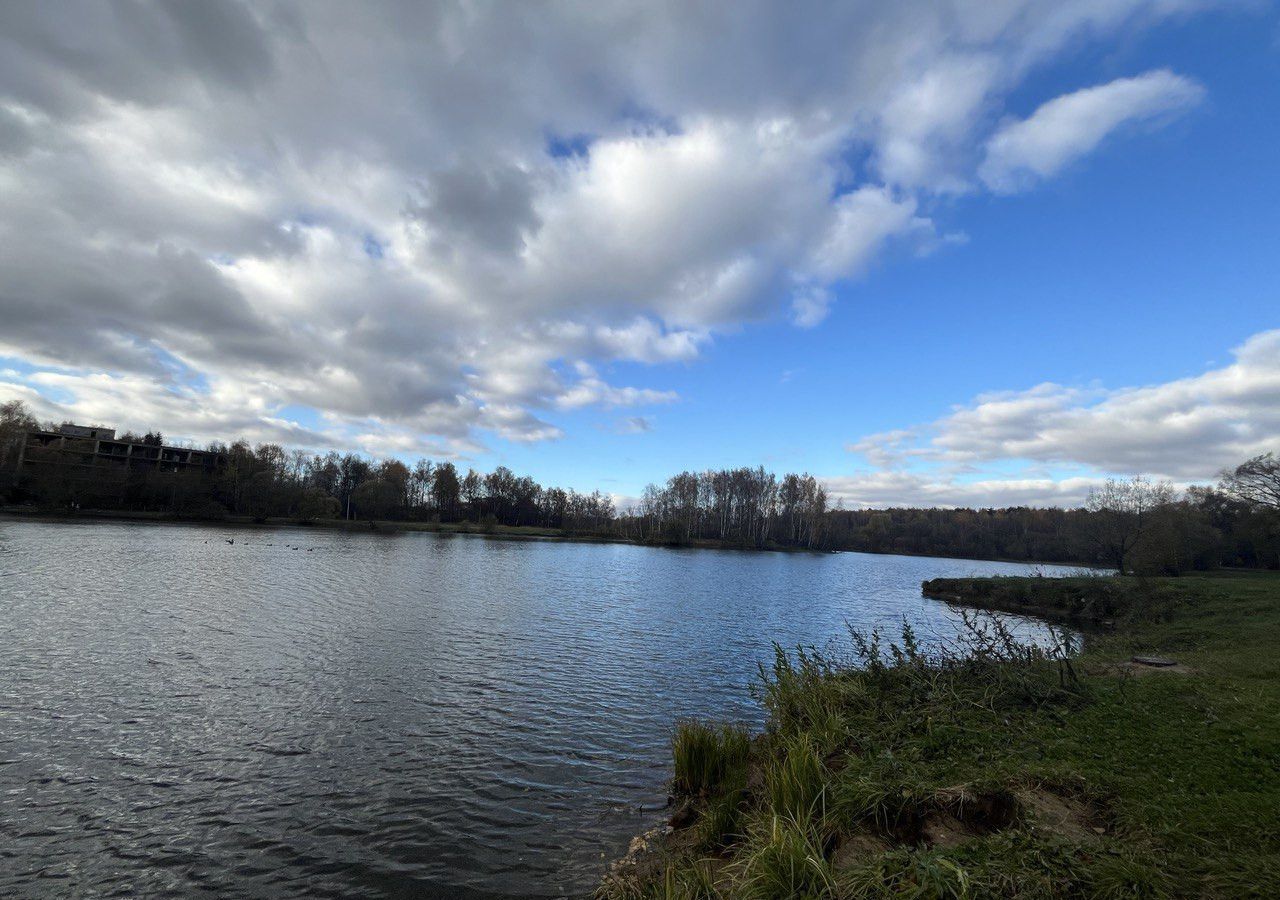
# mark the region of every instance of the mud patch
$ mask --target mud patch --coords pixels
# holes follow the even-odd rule
[[[930,814],[919,826],[918,841],[932,847],[947,849],[956,847],[981,834],[961,820],[945,812]]]
[[[945,849],[954,848],[968,841],[1016,827],[1030,827],[1052,833],[1072,842],[1094,842],[1110,830],[1105,807],[1068,786],[1037,785],[1009,788],[976,788],[969,786],[950,788],[937,793],[932,804],[920,811],[909,827],[896,834],[892,843],[921,845]]]
[[[833,868],[838,871],[858,865],[891,849],[892,845],[883,838],[867,831],[859,831],[840,838],[830,857]]]
[[[1131,659],[1123,661],[1105,664],[1089,673],[1094,674],[1128,677],[1142,677],[1164,675],[1192,675],[1197,673],[1197,669],[1175,661],[1172,665],[1156,666],[1136,662]]]
[[[1022,815],[1022,804],[1014,792],[1002,789],[977,789],[970,786],[959,786],[940,791],[935,795],[933,804],[918,821],[908,842],[943,848],[955,847],[973,838],[1003,830],[1017,824]]]
[[[1111,829],[1106,810],[1100,803],[1066,790],[1055,790],[1046,786],[1038,786],[1020,792],[1019,800],[1031,825],[1035,828],[1052,833],[1073,842],[1089,842],[1096,841]]]

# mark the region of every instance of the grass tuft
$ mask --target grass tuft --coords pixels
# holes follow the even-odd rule
[[[826,818],[826,781],[824,768],[816,747],[806,732],[796,736],[782,739],[783,744],[766,765],[766,790],[770,808],[776,817],[796,821],[820,821]]]
[[[677,793],[692,796],[708,796],[718,791],[727,781],[738,780],[745,769],[750,747],[750,738],[745,728],[724,724],[717,724],[695,721],[686,721],[678,724],[673,735],[672,744],[675,771],[674,786]]]
[[[948,900],[974,897],[972,877],[964,867],[944,853],[927,850],[902,849],[883,854],[843,873],[839,880],[841,896],[867,898],[935,898]]]
[[[1136,854],[1121,852],[1102,855],[1087,870],[1091,896],[1100,900],[1154,900],[1170,896],[1169,878],[1155,861]]]
[[[664,875],[661,894],[662,900],[721,900],[723,896],[716,883],[714,868],[704,860],[692,865],[681,867],[669,866]]]
[[[741,863],[742,877],[739,894],[748,900],[782,900],[786,898],[824,898],[834,896],[836,888],[835,875],[825,854],[820,836],[807,823],[774,815],[751,835],[750,842]]]
[[[742,837],[746,804],[748,800],[748,793],[744,783],[725,789],[721,794],[708,801],[705,811],[697,823],[698,847],[713,854],[725,851]]]

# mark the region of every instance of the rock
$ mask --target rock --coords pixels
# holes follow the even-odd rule
[[[1140,665],[1159,667],[1171,667],[1177,665],[1176,661],[1168,658],[1148,656],[1133,656],[1131,661]]]

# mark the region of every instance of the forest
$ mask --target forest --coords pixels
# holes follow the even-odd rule
[[[670,546],[713,545],[760,549],[840,550],[1099,565],[1127,572],[1168,574],[1226,566],[1280,568],[1280,461],[1272,454],[1260,455],[1223,474],[1218,484],[1175,491],[1171,485],[1142,478],[1111,480],[1092,491],[1084,508],[925,508],[847,509],[831,503],[822,482],[810,474],[775,475],[761,467],[678,473],[661,485],[648,485],[638,500],[619,511],[610,495],[542,485],[501,465],[489,473],[459,469],[452,461],[371,460],[354,453],[316,453],[242,441],[207,446],[219,464],[202,472],[67,465],[54,453],[30,452],[20,468],[16,452],[26,432],[38,424],[18,402],[0,405],[0,500],[48,511],[84,510],[153,511],[190,519],[310,522],[319,519],[472,523],[486,530],[534,526],[564,533]],[[139,441],[162,445],[162,435],[151,432]]]

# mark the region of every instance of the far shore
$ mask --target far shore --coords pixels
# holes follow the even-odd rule
[[[621,536],[572,532],[538,526],[483,525],[473,522],[430,522],[406,520],[324,519],[303,520],[275,517],[260,521],[248,516],[227,515],[221,518],[186,517],[163,512],[83,509],[74,511],[62,511],[10,505],[0,507],[0,516],[39,522],[78,522],[111,521],[169,525],[218,526],[251,529],[275,529],[282,528],[339,530],[353,532],[389,534],[405,532],[469,535],[493,539],[627,545],[671,549],[699,549],[812,554],[843,553],[863,553],[867,555],[951,559],[1067,567],[1090,572],[1098,567],[1070,561],[1033,560],[999,557],[950,556],[946,554],[916,553],[898,550],[884,551],[833,549],[816,549],[774,544],[762,547],[746,546],[732,542],[702,539],[680,544],[641,541]]]
[[[699,539],[686,544],[651,543],[620,536],[573,532],[537,526],[484,525],[470,521],[450,522],[428,522],[408,520],[324,519],[305,520],[274,517],[258,520],[251,517],[230,515],[220,518],[185,517],[162,512],[82,509],[73,511],[57,511],[30,507],[0,506],[0,515],[22,520],[54,523],[106,521],[195,526],[218,526],[251,529],[274,529],[283,528],[337,530],[352,532],[389,534],[408,532],[467,535],[494,539],[584,543],[618,544],[675,549],[707,549],[796,553],[827,553],[832,551],[780,545],[747,547],[731,542]]]

